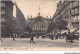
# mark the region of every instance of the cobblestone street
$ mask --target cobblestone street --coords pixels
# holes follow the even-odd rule
[[[75,49],[73,48],[78,49],[79,47],[79,41],[78,40],[74,40],[74,43],[66,42],[65,39],[61,39],[53,40],[46,38],[47,39],[37,38],[39,39],[35,38],[34,39],[35,43],[33,44],[32,42],[30,45],[30,39],[28,38],[20,38],[22,39],[18,38],[15,38],[15,41],[12,40],[12,38],[7,38],[3,39],[3,42],[1,43],[1,47],[22,47],[35,48],[48,48],[46,47],[51,48],[64,48],[69,49],[67,48]]]

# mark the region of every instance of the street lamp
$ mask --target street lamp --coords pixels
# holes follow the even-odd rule
[[[13,24],[12,30],[13,28],[13,35],[12,33],[13,38],[13,42],[15,40],[14,36],[15,38],[15,33],[14,28],[15,30],[14,26],[15,28],[14,21],[15,19],[13,17],[13,21],[12,24],[13,22],[12,26]]]
[[[14,36],[15,36],[14,30],[13,32],[13,42],[15,40]]]

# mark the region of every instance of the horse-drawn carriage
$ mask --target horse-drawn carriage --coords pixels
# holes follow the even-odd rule
[[[73,38],[74,40],[72,33],[68,34],[66,34],[66,43],[69,39],[72,43],[73,42]]]
[[[67,34],[66,35],[66,43],[69,39],[70,42],[74,42],[72,41],[76,39],[76,40],[80,37],[77,35],[76,37],[76,33],[69,33]]]

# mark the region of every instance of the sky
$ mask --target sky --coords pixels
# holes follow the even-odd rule
[[[39,10],[39,6],[40,8],[40,15],[44,17],[45,17],[49,16],[47,17],[53,16],[56,10],[57,6],[57,3],[60,1],[57,1],[53,0],[55,1],[51,0],[26,0],[20,1],[22,0],[18,1],[18,0],[16,2],[17,6],[18,6],[24,15],[27,20],[27,16],[29,16],[30,18],[31,14],[33,18],[34,17],[38,16]]]

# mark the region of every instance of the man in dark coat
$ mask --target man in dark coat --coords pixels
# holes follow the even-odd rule
[[[68,33],[68,37],[71,41],[72,44],[73,42],[73,36],[71,32],[70,31],[69,29]]]
[[[51,32],[50,35],[51,40],[53,40],[53,34]]]
[[[33,34],[30,34],[31,38],[30,36],[30,43],[33,42],[34,44],[34,41]]]

